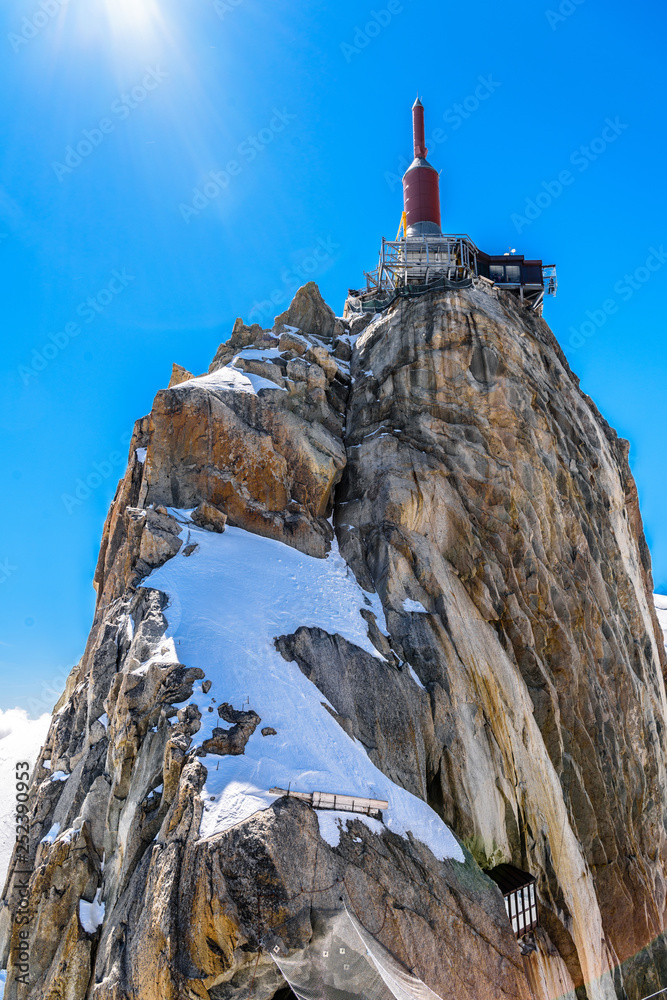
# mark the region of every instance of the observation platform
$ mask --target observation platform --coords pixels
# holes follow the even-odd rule
[[[555,265],[546,265],[540,260],[526,260],[524,256],[516,254],[490,255],[480,250],[467,234],[443,234],[437,235],[405,236],[394,241],[382,240],[378,265],[373,271],[364,272],[367,280],[366,290],[350,290],[350,295],[357,298],[361,311],[381,311],[396,298],[415,296],[439,287],[471,287],[475,278],[484,278],[494,286],[515,294],[525,307],[541,315],[545,296],[556,296],[557,278]]]

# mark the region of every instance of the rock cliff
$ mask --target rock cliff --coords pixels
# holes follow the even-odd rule
[[[548,326],[508,294],[478,287],[397,300],[382,315],[336,317],[310,282],[270,330],[238,322],[203,377],[175,365],[170,383],[135,427],[129,463],[108,515],[95,580],[99,601],[89,641],[59,703],[30,788],[31,839],[14,854],[0,919],[7,976],[6,999],[129,1000],[271,1000],[287,987],[271,954],[300,955],[322,916],[346,905],[383,948],[444,998],[642,998],[666,984],[667,814],[665,655],[652,601],[652,575],[626,448],[580,388]],[[506,861],[536,876],[540,922],[534,933],[517,942],[498,888],[485,872]],[[271,787],[375,796],[390,803],[380,818],[318,810]]]

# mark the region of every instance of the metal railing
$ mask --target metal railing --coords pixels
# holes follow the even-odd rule
[[[440,276],[455,281],[474,276],[477,272],[477,258],[478,248],[466,234],[445,234],[437,236],[407,237],[396,241],[382,240],[378,266],[373,272],[366,272],[369,290],[390,291],[416,280],[424,284]]]
[[[362,311],[379,310],[398,296],[416,294],[428,288],[437,288],[439,283],[458,285],[479,276],[478,265],[479,250],[467,234],[441,234],[382,241],[378,265],[373,271],[365,272],[367,287],[360,300]],[[556,296],[558,284],[555,265],[542,265],[542,284],[523,283],[521,272],[518,281],[491,281],[499,288],[519,293],[521,303],[541,315],[545,296]]]
[[[546,295],[556,296],[558,284],[556,269],[556,265],[542,265],[542,276]]]
[[[317,791],[309,792],[301,792],[275,787],[270,789],[270,793],[299,799],[317,809],[337,810],[370,815],[381,815],[382,811],[388,809],[389,804],[387,800],[382,800],[344,794]]]

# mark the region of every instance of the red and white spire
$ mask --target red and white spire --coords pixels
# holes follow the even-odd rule
[[[425,143],[424,108],[418,97],[412,109],[413,126],[414,161],[403,176],[404,205],[407,221],[407,236],[441,235],[440,199],[439,194],[439,173],[426,161],[427,151]]]

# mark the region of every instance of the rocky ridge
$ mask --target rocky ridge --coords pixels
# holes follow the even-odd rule
[[[480,287],[396,301],[383,315],[336,317],[310,282],[269,330],[237,322],[203,377],[175,365],[170,383],[135,427],[128,466],[107,518],[95,580],[99,603],[85,654],[70,676],[31,782],[30,985],[15,982],[20,894],[10,876],[0,921],[8,967],[7,999],[53,997],[100,1000],[273,997],[286,986],[268,952],[274,941],[291,953],[309,941],[315,915],[348,903],[373,935],[443,997],[454,987],[461,997],[642,997],[659,988],[667,972],[664,939],[667,875],[664,652],[652,603],[650,565],[626,449],[578,385],[548,326],[506,294]],[[320,696],[343,749],[353,741],[394,785],[428,804],[461,841],[462,853],[440,859],[421,841],[347,816],[332,843],[308,805],[284,796],[210,836],[201,837],[208,771],[230,755],[240,761],[259,741],[283,738],[252,707],[229,704],[230,677],[180,660],[173,638],[174,604],[147,577],[165,565],[201,566],[203,532],[217,532],[224,546],[231,529],[250,532],[322,561],[337,543],[363,594],[367,644],[308,623],[273,638],[286,668],[294,663]],[[541,927],[520,946],[512,933],[498,889],[483,871],[506,860],[537,875]]]

